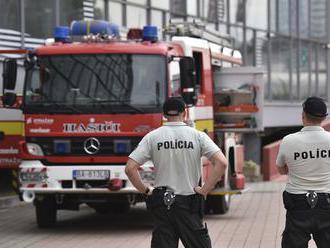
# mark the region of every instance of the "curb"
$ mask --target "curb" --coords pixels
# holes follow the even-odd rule
[[[9,208],[14,207],[25,203],[21,201],[20,200],[18,195],[13,195],[15,196],[7,196],[1,197],[0,195],[0,209],[5,208]]]

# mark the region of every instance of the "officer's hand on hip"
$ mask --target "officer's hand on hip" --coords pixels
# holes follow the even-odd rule
[[[202,187],[198,186],[194,188],[194,190],[196,193],[204,196],[205,199],[206,197],[208,193],[209,192],[204,191]]]

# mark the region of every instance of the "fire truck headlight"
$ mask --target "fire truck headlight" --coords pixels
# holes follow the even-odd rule
[[[36,156],[44,156],[44,154],[41,147],[37,144],[33,143],[27,143],[27,149],[30,154]]]
[[[123,140],[123,139],[121,140],[117,139],[119,140],[114,140],[114,153],[117,154],[129,154],[131,151],[131,141],[129,140]]]

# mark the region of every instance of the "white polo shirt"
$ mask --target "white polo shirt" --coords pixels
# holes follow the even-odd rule
[[[296,133],[285,136],[281,143],[276,162],[277,166],[282,167],[286,165],[288,166],[288,182],[286,186],[286,191],[295,194],[300,194],[307,193],[307,191],[312,190],[319,192],[330,193],[330,133],[326,131],[320,126],[308,126]]]
[[[166,186],[172,188],[176,194],[185,195],[195,194],[194,189],[197,186],[201,176],[201,156],[205,156],[209,158],[221,149],[209,138],[208,135],[188,126],[182,122],[168,122],[161,127],[148,133],[141,141],[137,147],[129,156],[132,159],[141,165],[150,160],[151,160],[155,167],[155,187],[162,186]]]

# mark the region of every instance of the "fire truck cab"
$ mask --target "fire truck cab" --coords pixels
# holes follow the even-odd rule
[[[177,36],[172,32],[171,41],[159,41],[157,37],[157,28],[152,26],[130,30],[125,40],[120,39],[115,25],[98,21],[72,23],[71,28],[59,27],[55,33],[55,40],[26,54],[25,66],[26,70],[23,100],[21,107],[24,115],[25,131],[24,140],[19,143],[22,162],[19,167],[20,189],[26,202],[34,202],[36,209],[36,216],[39,227],[47,227],[55,224],[57,211],[62,209],[77,210],[81,204],[85,203],[100,213],[112,211],[127,212],[131,204],[144,201],[144,196],[138,193],[128,180],[124,172],[127,157],[146,133],[162,125],[165,120],[162,115],[162,105],[169,96],[182,96],[187,104],[187,124],[205,132],[231,156],[231,166],[214,191],[207,197],[206,208],[207,213],[221,214],[227,212],[231,193],[236,193],[244,188],[244,177],[235,170],[235,135],[218,135],[214,130],[214,84],[213,71],[227,65],[239,65],[241,61],[240,55],[237,51],[225,56],[222,45],[213,43],[201,37],[192,37],[184,34]],[[141,167],[140,174],[143,180],[152,184],[154,178],[153,165],[150,161]],[[6,62],[4,74],[10,76],[15,72],[15,62]],[[208,176],[209,161],[202,159],[204,178]],[[9,97],[4,99],[5,105],[11,105]],[[229,42],[225,39],[220,39],[224,44]],[[176,27],[173,32],[177,33]]]

